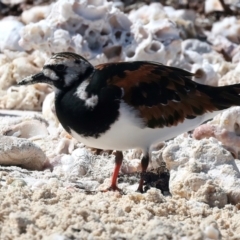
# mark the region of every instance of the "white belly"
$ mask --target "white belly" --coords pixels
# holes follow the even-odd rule
[[[173,138],[180,134],[191,130],[198,126],[205,121],[213,117],[219,113],[219,112],[208,113],[197,117],[193,119],[187,119],[182,123],[181,123],[176,126],[151,129],[153,128],[143,128],[143,124],[139,118],[137,118],[133,112],[129,111],[129,107],[124,103],[121,103],[120,108],[120,115],[118,121],[111,125],[110,130],[103,134],[98,138],[90,137],[85,137],[78,135],[75,131],[71,129],[71,135],[76,139],[81,142],[90,147],[103,149],[110,150],[125,150],[129,149],[138,148],[145,150],[149,149],[151,145]]]

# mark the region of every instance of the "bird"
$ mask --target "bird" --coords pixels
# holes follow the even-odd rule
[[[94,66],[82,56],[72,52],[60,52],[54,54],[47,60],[39,73],[27,77],[18,82],[18,86],[39,83],[46,83],[53,86],[55,93],[55,105],[57,118],[64,128],[72,137],[90,147],[99,149],[115,151],[115,167],[112,175],[111,184],[107,190],[120,191],[117,182],[118,176],[123,160],[123,155],[122,151],[132,149],[141,149],[143,153],[141,161],[141,176],[137,190],[143,194],[144,181],[143,176],[149,164],[152,146],[175,137],[182,133],[192,130],[204,122],[212,118],[220,112],[230,107],[240,105],[240,84],[216,87],[198,83],[192,80],[194,74],[186,70],[149,61],[115,62],[105,63]]]

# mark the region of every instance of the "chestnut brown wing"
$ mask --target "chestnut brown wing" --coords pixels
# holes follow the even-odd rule
[[[105,79],[105,84],[122,88],[124,92],[123,98],[125,102],[139,111],[140,117],[144,119],[146,126],[153,128],[166,126],[170,127],[182,122],[187,118],[194,118],[205,113],[226,108],[235,104],[231,101],[232,95],[226,94],[225,87],[218,88],[199,84],[190,79],[193,74],[181,69],[167,66],[152,62],[127,62],[125,63],[113,63],[98,65],[96,68],[98,72],[97,76],[102,75],[101,79]],[[227,92],[228,94],[231,89],[235,97],[237,95],[235,90],[229,88]],[[239,102],[239,96],[234,100]],[[223,97],[228,102],[222,100]]]

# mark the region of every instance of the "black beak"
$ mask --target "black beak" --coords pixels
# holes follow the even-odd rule
[[[19,85],[28,85],[38,83],[45,83],[52,84],[52,80],[46,76],[41,72],[38,73],[27,77],[17,83]]]

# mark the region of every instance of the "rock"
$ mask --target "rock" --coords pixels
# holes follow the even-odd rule
[[[43,170],[44,165],[46,162],[46,156],[42,150],[37,146],[30,141],[26,139],[23,139],[14,137],[4,136],[0,136],[0,164],[3,165],[15,165],[31,170]]]
[[[220,12],[218,11],[222,12],[224,11],[223,7],[219,0],[206,0],[205,3],[205,13],[207,14],[213,12]]]
[[[166,161],[167,167],[170,171],[170,180],[169,184],[171,193],[189,199],[195,199],[198,201],[202,201],[212,206],[224,207],[228,203],[236,204],[240,199],[239,189],[240,183],[240,174],[237,166],[231,153],[224,149],[218,142],[205,139],[198,141],[190,138],[178,137],[177,138],[169,142],[167,147],[159,151],[160,158]],[[233,192],[235,193],[233,197]]]
[[[212,31],[211,31],[213,35],[218,36],[216,35],[221,35],[226,37],[231,41],[235,43],[239,44],[240,26],[240,20],[239,20],[234,16],[230,16],[232,17],[228,17],[224,18],[220,21],[213,24]]]
[[[37,117],[37,115],[34,116],[30,117],[31,116],[19,117],[6,117],[2,118],[2,121],[0,125],[0,134],[7,136],[13,136],[21,138],[43,137],[45,137],[48,135],[47,124],[45,120],[41,119],[41,117]]]
[[[48,5],[44,6],[35,6],[29,9],[24,11],[21,16],[21,20],[26,24],[38,22],[41,20],[46,18],[50,12],[52,5]]]
[[[20,32],[21,30],[24,26],[21,22],[16,19],[12,17],[8,17],[10,18],[5,18],[5,19],[0,21],[0,51],[2,51],[6,49],[16,51],[22,51],[23,49],[23,48],[19,46],[18,42],[20,38]]]
[[[204,124],[195,129],[193,133],[193,137],[197,139],[208,138],[213,137],[220,141],[225,147],[227,149],[233,153],[236,158],[238,158],[240,154],[240,107],[233,107],[218,115],[211,121],[206,124]]]

